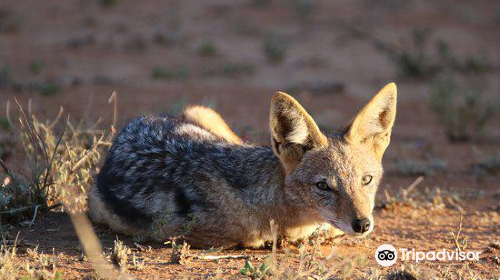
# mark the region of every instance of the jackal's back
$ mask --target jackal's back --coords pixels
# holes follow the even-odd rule
[[[110,150],[104,165],[97,179],[96,187],[90,197],[90,214],[94,221],[104,223],[123,233],[153,235],[162,239],[182,235],[202,236],[209,239],[212,234],[217,236],[222,240],[221,232],[226,227],[231,228],[228,233],[229,243],[236,243],[241,234],[232,231],[244,228],[235,216],[248,214],[252,209],[251,196],[247,194],[255,187],[264,185],[273,179],[280,167],[279,162],[270,148],[233,144],[194,124],[170,117],[140,117],[130,122],[116,138]]]

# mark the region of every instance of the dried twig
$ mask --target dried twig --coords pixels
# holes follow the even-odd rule
[[[453,240],[458,251],[459,252],[461,252],[463,249],[460,244],[459,240],[460,234],[462,230],[463,215],[461,213],[460,218],[460,220],[458,230],[456,235],[452,232],[450,232],[450,233],[453,238]]]
[[[247,255],[198,255],[200,256],[195,256],[194,259],[207,260],[211,260],[228,259],[247,259],[250,257]]]
[[[118,105],[117,94],[115,90],[111,95],[108,101],[109,104],[113,103],[113,118],[112,127],[116,128]]]

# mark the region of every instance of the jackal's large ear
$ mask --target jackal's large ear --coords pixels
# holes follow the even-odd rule
[[[292,97],[282,92],[276,92],[271,101],[270,121],[271,139],[274,152],[279,157],[287,172],[292,171],[300,161],[304,153],[311,149],[328,145],[327,138],[321,132],[312,118],[298,102]]]
[[[390,142],[391,131],[394,123],[396,114],[397,90],[395,83],[390,83],[380,90],[378,94],[373,97],[370,101],[358,114],[350,124],[346,133],[346,138],[349,143],[368,145],[372,150],[381,162],[384,153]]]

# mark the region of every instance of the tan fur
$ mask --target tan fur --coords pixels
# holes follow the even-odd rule
[[[287,173],[291,172],[297,165],[300,161],[304,152],[303,146],[309,149],[327,146],[328,142],[326,137],[322,134],[318,127],[312,118],[298,102],[294,98],[287,94],[282,92],[276,92],[271,100],[270,121],[270,127],[272,136],[273,148],[276,154],[283,164]]]
[[[183,113],[183,116],[187,121],[192,122],[216,135],[230,142],[237,144],[242,144],[243,142],[230,128],[228,124],[224,121],[220,115],[212,109],[203,106],[195,105],[186,108]]]

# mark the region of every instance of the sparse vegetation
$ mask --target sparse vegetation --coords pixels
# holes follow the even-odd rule
[[[216,45],[211,41],[206,41],[198,47],[197,51],[199,56],[206,57],[210,57],[214,56],[218,54],[218,49]]]
[[[114,242],[113,252],[112,253],[110,257],[110,258],[114,264],[118,265],[122,270],[127,270],[128,266],[128,255],[131,254],[131,250],[128,246],[124,245],[123,241],[122,241],[117,238],[116,238]]]
[[[17,102],[19,114],[18,123],[19,137],[28,159],[30,170],[25,173],[18,172],[11,168],[4,162],[0,161],[3,173],[2,193],[0,203],[0,216],[2,224],[27,219],[33,221],[39,211],[45,211],[63,205],[67,211],[82,211],[86,209],[86,195],[93,182],[93,178],[103,150],[109,147],[113,132],[85,128],[82,123],[75,126],[70,123],[69,119],[65,119],[58,133],[56,127],[64,117],[62,107],[55,121],[46,124],[39,121],[32,112],[25,112],[21,105]]]
[[[189,78],[191,74],[189,68],[185,66],[180,66],[172,68],[166,68],[161,66],[157,66],[155,67],[154,67],[151,74],[153,79],[184,79]]]
[[[11,126],[7,118],[5,117],[0,117],[0,128],[6,131],[10,131],[11,130]]]
[[[492,102],[483,100],[481,93],[476,89],[465,89],[462,87],[459,88],[453,80],[446,80],[434,84],[431,88],[429,99],[429,107],[439,118],[441,122],[445,127],[448,139],[453,142],[459,142],[471,140],[481,134],[485,126],[494,114],[494,106]]]
[[[40,59],[36,59],[32,61],[30,67],[31,72],[37,75],[41,73],[43,69],[44,65],[44,62]]]
[[[463,215],[461,215],[457,231],[456,233],[452,231],[450,231],[450,234],[452,238],[452,240],[458,252],[461,252],[465,250],[467,246],[467,238],[460,238],[460,235],[462,231]]]
[[[182,244],[177,245],[174,239],[171,242],[172,249],[171,254],[171,262],[175,264],[180,264],[184,265],[189,263],[191,261],[192,257],[190,253],[190,246],[185,242]]]
[[[244,266],[239,272],[242,275],[248,276],[251,278],[263,278],[269,274],[269,266],[267,262],[263,262],[261,266],[258,268],[254,267],[251,262],[247,260]]]
[[[406,188],[401,189],[395,194],[391,194],[387,188],[385,191],[385,199],[377,207],[388,210],[393,210],[399,207],[409,207],[415,209],[427,209],[431,210],[442,209],[446,207],[445,201],[443,198],[442,191],[439,187],[433,188],[417,189],[417,186],[424,180],[423,177],[418,177],[411,185]],[[456,208],[462,208],[457,204],[458,200],[455,196],[449,196],[447,202],[451,204]]]
[[[13,138],[9,136],[9,134],[6,135],[8,136],[0,138],[0,160],[4,160],[8,158],[12,155],[12,153],[16,146],[16,144],[13,139]],[[4,129],[8,131],[12,130],[11,129],[9,124],[9,126],[4,126],[4,124],[0,122],[0,126],[5,128]],[[2,178],[1,176],[0,179]]]
[[[44,82],[37,85],[37,90],[41,96],[48,96],[56,94],[60,92],[61,92],[61,88],[59,84],[56,83],[51,81],[46,81],[48,82]]]
[[[118,0],[98,0],[99,5],[104,8],[110,8],[118,4]]]
[[[12,10],[0,8],[0,34],[3,33],[15,33],[19,30],[23,23],[23,20],[21,16]]]
[[[495,174],[499,172],[500,172],[500,156],[499,154],[496,154],[489,156],[482,160],[474,164],[473,165],[473,171],[478,172],[476,173],[481,173],[485,174],[486,173]]]
[[[138,258],[135,253],[133,253],[132,258],[132,265],[131,269],[135,270],[140,271],[144,270],[145,266],[145,262],[144,259]]]
[[[262,48],[267,60],[272,63],[280,63],[284,61],[288,47],[285,41],[282,37],[275,35],[271,35],[266,37],[263,43]]]
[[[5,87],[11,87],[14,83],[12,72],[11,68],[8,66],[2,66],[0,69],[0,88]]]
[[[247,63],[239,63],[235,62],[231,63],[229,62],[224,64],[223,64],[220,70],[221,74],[225,76],[236,77],[246,75],[250,75],[255,73],[255,67],[253,64]]]
[[[438,172],[446,171],[447,167],[447,163],[441,159],[432,158],[430,160],[424,161],[409,159],[403,159],[395,161],[395,166],[398,173],[405,176],[420,176],[424,175],[425,176],[432,175]]]
[[[266,7],[274,0],[251,0],[252,5],[259,8]]]
[[[299,19],[300,19],[304,20],[309,18],[314,11],[316,7],[314,1],[310,0],[294,0],[293,3],[294,10]]]
[[[404,77],[427,78],[433,77],[440,73],[447,71],[466,73],[484,73],[493,70],[495,67],[485,58],[481,56],[466,55],[462,58],[454,54],[446,41],[438,39],[431,42],[432,32],[429,28],[416,28],[412,30],[410,37],[405,45],[398,47],[383,41],[362,30],[349,26],[352,33],[355,37],[368,40],[376,48],[387,55],[388,59],[394,63],[399,74]]]
[[[256,72],[256,68],[254,64],[249,63],[245,62],[226,62],[220,65],[213,66],[203,71],[202,76],[223,76],[233,78],[238,78],[243,76],[252,75]]]
[[[415,265],[411,265],[407,266],[403,265],[400,268],[392,271],[386,276],[387,280],[410,280],[425,279],[429,279],[436,278],[436,274],[431,272],[431,273],[424,271],[420,269],[416,266]]]
[[[38,248],[28,248],[26,253],[30,256],[31,261],[23,261],[19,259],[17,252],[17,239],[13,241],[13,245],[6,245],[5,242],[0,247],[0,279],[11,280],[19,279],[28,280],[62,280],[63,278],[61,273],[56,270],[57,261],[56,257],[38,252]]]

